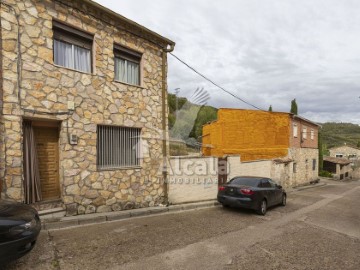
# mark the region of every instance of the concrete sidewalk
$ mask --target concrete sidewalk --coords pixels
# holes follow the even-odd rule
[[[60,215],[56,217],[40,217],[42,221],[42,228],[45,230],[53,230],[86,225],[107,222],[126,219],[137,217],[170,213],[180,211],[191,210],[203,208],[215,207],[221,205],[215,200],[210,200],[212,201],[207,201],[174,205],[166,206],[161,206],[144,208],[129,210],[112,212],[102,213],[97,213],[82,215],[72,216],[68,217]],[[319,183],[288,189],[286,190],[287,194],[306,189],[324,186],[328,184],[320,181]]]
[[[69,227],[80,226],[89,224],[93,224],[126,219],[143,216],[153,215],[160,214],[171,213],[179,211],[189,210],[219,206],[219,203],[215,200],[200,202],[175,205],[151,207],[121,211],[102,213],[98,213],[66,217],[48,218],[41,218],[42,222],[42,229],[47,230],[61,229]]]

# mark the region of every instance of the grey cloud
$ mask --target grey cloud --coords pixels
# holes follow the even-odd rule
[[[360,2],[356,0],[341,1],[337,0],[289,0],[285,1],[271,0],[226,0],[222,1],[188,0],[171,1],[161,0],[148,1],[140,0],[125,0],[118,2],[107,0],[96,0],[100,3],[177,42],[175,53],[204,74],[246,100],[266,110],[271,103],[274,110],[289,111],[291,99],[296,98],[302,115],[316,121],[322,122],[331,120],[360,123],[360,43],[360,18],[359,14]],[[211,95],[210,104],[219,107],[250,108],[213,86],[169,56],[169,92],[180,86],[182,95],[190,96],[197,87],[204,87]]]

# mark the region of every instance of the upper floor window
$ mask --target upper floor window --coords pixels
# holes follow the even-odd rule
[[[118,45],[114,45],[115,65],[115,80],[130,84],[136,85],[140,85],[140,70],[141,54],[132,50],[123,47]]]
[[[296,123],[294,123],[293,126],[293,135],[296,139],[298,136],[298,127]]]
[[[307,129],[308,128],[304,127],[302,133],[302,137],[303,139],[307,139]]]
[[[75,29],[63,24],[53,20],[54,42],[54,63],[57,65],[76,70],[91,73],[92,71],[92,51],[93,37],[92,35],[79,30]]]
[[[310,132],[311,138],[311,140],[314,140],[314,131],[315,130],[311,129],[311,134]]]

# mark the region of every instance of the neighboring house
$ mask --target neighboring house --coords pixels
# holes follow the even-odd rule
[[[118,210],[156,205],[166,198],[166,188],[159,179],[162,175],[163,158],[168,153],[167,138],[166,52],[171,51],[175,43],[130,20],[90,0],[31,0],[21,1],[5,0],[1,2],[0,61],[1,65],[0,72],[0,180],[1,198],[23,201],[27,203],[59,201],[65,205],[68,215]]]
[[[329,149],[330,155],[332,157],[342,158],[346,158],[353,161],[358,160],[360,159],[360,148],[354,146],[343,144],[345,145],[334,147]]]
[[[351,175],[352,170],[351,165],[351,161],[345,158],[338,158],[326,156],[323,159],[323,168],[324,170],[332,173],[333,174],[333,178],[342,180],[342,179],[350,177]]]
[[[270,170],[277,171],[275,174],[278,181],[288,186],[294,186],[304,184],[316,180],[318,176],[318,125],[304,118],[288,113],[235,109],[219,109],[218,114],[218,120],[203,126],[203,146],[202,151],[204,156],[210,156],[223,157],[229,155],[240,155],[241,162],[265,160],[273,160],[274,168],[278,164],[283,164],[282,174],[277,173],[281,170],[273,168]]]

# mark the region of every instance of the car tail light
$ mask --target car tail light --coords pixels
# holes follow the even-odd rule
[[[255,192],[253,190],[249,189],[240,189],[240,192],[245,195],[253,195]]]
[[[223,186],[221,186],[217,189],[220,191],[225,191],[225,187]]]

